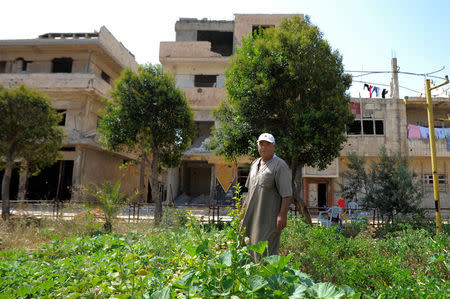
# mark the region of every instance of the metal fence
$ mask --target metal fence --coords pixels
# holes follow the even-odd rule
[[[95,208],[95,204],[87,202],[83,203],[78,202],[42,201],[11,201],[10,204],[12,214],[18,216],[45,217],[52,217],[70,219],[87,210]],[[173,204],[163,205],[165,210],[181,209],[187,212],[188,210],[194,216],[203,222],[214,223],[228,221],[232,219],[228,215],[235,207],[235,205],[224,205],[213,203],[211,204]],[[130,221],[137,221],[153,219],[155,207],[153,203],[133,203],[123,208],[118,214],[119,218]],[[375,210],[364,211],[365,217],[370,224],[379,225],[385,221]],[[317,216],[324,208],[314,207],[307,207],[314,224],[318,224]],[[450,222],[450,208],[441,208],[441,217],[444,222]],[[426,218],[432,220],[435,218],[435,210],[430,208],[424,209]],[[292,204],[290,210],[290,216],[298,218],[301,216],[299,212]],[[349,219],[344,216],[344,221]]]

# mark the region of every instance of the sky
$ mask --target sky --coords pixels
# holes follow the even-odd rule
[[[399,74],[400,96],[417,96],[424,88],[425,73],[437,84],[443,83],[444,76],[450,74],[450,0],[380,0],[376,1],[356,0],[279,0],[272,1],[236,0],[219,1],[187,0],[178,1],[108,0],[80,0],[74,1],[38,0],[8,0],[1,3],[0,39],[25,39],[36,38],[41,34],[52,32],[92,32],[100,29],[103,25],[134,54],[138,63],[159,63],[159,45],[161,41],[175,41],[175,22],[180,18],[207,18],[211,20],[233,20],[236,13],[254,13],[287,14],[296,13],[309,15],[312,23],[318,26],[333,49],[338,50],[343,57],[344,69],[353,75],[361,75],[361,73],[349,71],[391,71],[391,58],[396,56],[401,72],[417,73],[422,75]],[[352,97],[369,97],[369,91],[362,89],[365,83],[387,89],[390,82],[391,74],[373,74],[355,77],[349,92]],[[450,94],[449,84],[440,89],[436,93]]]

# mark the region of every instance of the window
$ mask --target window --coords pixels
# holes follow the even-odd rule
[[[72,58],[56,58],[52,60],[52,73],[70,73],[72,72],[72,68],[73,60]]]
[[[264,29],[271,28],[269,27],[274,27],[274,25],[253,25],[252,28],[252,35],[255,36],[260,32],[260,29],[262,34],[264,30]]]
[[[101,78],[109,84],[110,84],[111,78],[110,76],[103,71],[101,73]]]
[[[60,150],[62,151],[69,152],[74,152],[76,150],[75,147],[64,147]]]
[[[6,61],[0,61],[0,73],[5,73],[6,71]]]
[[[431,174],[423,174],[423,186],[425,191],[429,191],[433,189],[433,175]],[[445,192],[446,192],[447,186],[447,178],[445,174],[438,174],[438,182],[440,191]]]
[[[65,126],[66,120],[66,118],[67,110],[63,109],[58,109],[57,112],[58,113],[62,115],[62,119],[61,120],[58,124],[60,126]]]
[[[194,87],[215,87],[216,85],[217,79],[217,75],[195,75],[194,82]]]
[[[384,120],[364,119],[363,120],[355,119],[353,123],[348,127],[347,134],[350,135],[360,135],[369,136],[380,135],[384,135]]]
[[[211,42],[211,51],[221,54],[223,56],[229,56],[232,54],[233,46],[233,32],[209,31],[197,31],[197,41],[207,41]]]

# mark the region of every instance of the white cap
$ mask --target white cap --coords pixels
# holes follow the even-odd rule
[[[272,134],[266,133],[264,133],[260,135],[257,141],[258,141],[259,144],[259,142],[265,140],[263,141],[267,141],[273,144],[275,144],[275,139]]]

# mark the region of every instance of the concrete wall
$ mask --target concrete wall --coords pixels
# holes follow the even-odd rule
[[[262,26],[278,25],[283,18],[290,18],[294,16],[299,16],[302,20],[304,15],[300,14],[235,14],[234,37],[234,47],[241,45],[242,41],[242,37],[249,35],[252,31],[252,27],[261,25]]]
[[[123,158],[107,152],[95,150],[96,149],[84,148],[84,156],[83,167],[81,177],[81,184],[87,184],[94,183],[100,185],[104,183],[104,181],[109,181],[114,184],[118,179],[121,179],[121,188],[122,192],[130,194],[139,186],[139,166],[135,166],[132,170],[125,170],[123,171],[119,170],[119,166],[123,163]]]
[[[180,18],[180,20],[176,22],[175,26],[176,36],[176,41],[197,41],[197,31],[200,30],[208,31],[212,31],[233,32],[234,28],[234,21],[216,21],[205,19],[200,20],[193,18]]]

